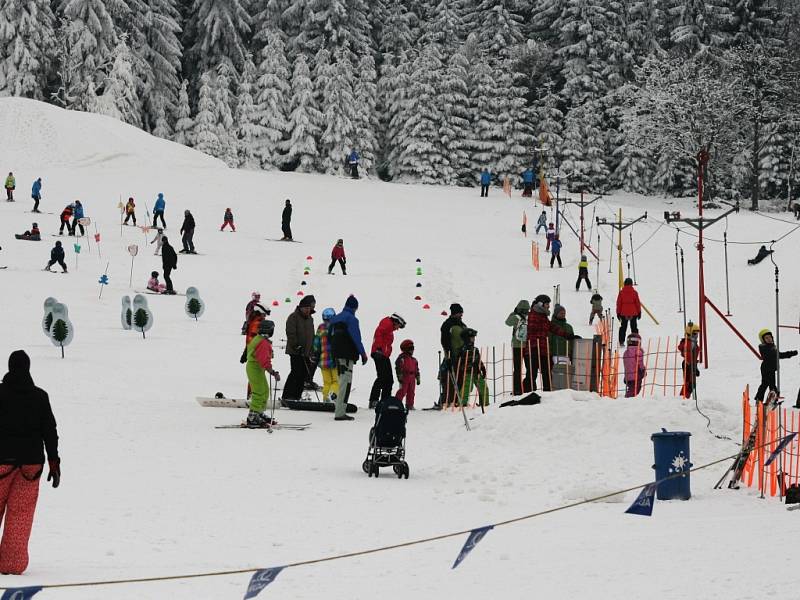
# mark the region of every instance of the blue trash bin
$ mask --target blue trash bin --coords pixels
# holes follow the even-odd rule
[[[662,427],[662,431],[651,435],[654,446],[655,463],[653,467],[657,481],[685,471],[684,475],[671,478],[658,484],[657,489],[657,499],[662,500],[671,500],[675,499],[686,500],[691,498],[690,485],[690,473],[688,472],[691,468],[690,455],[689,432],[669,432]]]

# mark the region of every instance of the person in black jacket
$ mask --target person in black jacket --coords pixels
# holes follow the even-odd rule
[[[56,241],[54,246],[51,250],[50,259],[47,264],[44,270],[51,271],[51,267],[55,264],[58,263],[61,267],[64,273],[67,273],[67,267],[64,261],[65,255],[62,245],[61,241]]]
[[[190,211],[185,209],[184,214],[184,220],[180,230],[182,237],[183,248],[180,253],[196,254],[195,248],[193,242],[193,238],[195,227],[195,221]]]
[[[282,212],[282,227],[283,237],[280,239],[283,241],[292,241],[291,222],[292,211],[292,207],[291,203],[288,198],[285,203],[285,206]]]
[[[175,293],[170,275],[173,270],[177,269],[177,256],[167,237],[163,235],[161,248],[162,254],[162,268],[166,285],[167,286],[163,293],[169,295],[175,295]]]
[[[753,258],[747,261],[748,265],[755,265],[761,262],[765,258],[774,252],[771,250],[767,250],[763,244],[759,249],[757,255]]]
[[[454,388],[451,381],[452,365],[451,358],[453,354],[451,329],[455,326],[465,327],[462,319],[464,310],[462,306],[456,302],[450,305],[450,315],[443,323],[440,329],[440,341],[443,351],[443,358],[440,364],[438,376],[440,387],[440,394],[439,401],[434,404],[433,408],[439,410],[452,400],[454,396]]]
[[[0,515],[6,514],[0,550],[0,574],[22,574],[28,566],[28,543],[39,491],[39,480],[44,469],[45,455],[42,448],[46,449],[49,466],[48,479],[56,489],[60,482],[60,459],[58,455],[58,437],[56,424],[47,393],[35,386],[30,374],[30,359],[24,351],[18,350],[9,355],[8,366],[9,370],[0,383]]]
[[[762,361],[760,369],[761,373],[761,382],[756,393],[755,400],[759,402],[764,401],[764,395],[767,389],[774,392],[779,393],[776,383],[776,373],[778,366],[778,360],[789,358],[799,355],[796,350],[782,352],[778,352],[774,342],[773,333],[767,329],[762,329],[759,333],[759,341],[760,339],[759,351],[761,355]]]

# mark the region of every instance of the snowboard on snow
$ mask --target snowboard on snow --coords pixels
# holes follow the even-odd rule
[[[335,402],[321,402],[306,400],[281,400],[281,405],[292,410],[326,412],[335,412]],[[346,410],[347,413],[353,413],[357,412],[358,408],[355,404],[348,403]]]
[[[242,408],[249,408],[249,403],[244,399],[223,398],[207,397],[196,397],[197,402],[204,407],[219,407]]]

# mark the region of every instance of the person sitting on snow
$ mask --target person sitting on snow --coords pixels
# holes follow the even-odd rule
[[[166,285],[158,281],[159,273],[156,271],[151,272],[151,277],[148,281],[147,285],[147,289],[154,292],[161,293],[166,289]]]
[[[30,230],[26,230],[23,234],[17,234],[14,236],[18,239],[32,241],[40,241],[41,239],[38,223],[34,222]]]
[[[755,265],[761,262],[765,258],[774,252],[771,250],[767,250],[763,244],[759,250],[757,254],[754,258],[747,261],[748,265]]]

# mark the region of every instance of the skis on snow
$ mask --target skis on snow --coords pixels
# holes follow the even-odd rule
[[[244,421],[239,424],[221,425],[215,426],[215,429],[252,429],[259,430],[257,429],[266,430],[304,430],[310,427],[311,423],[300,424],[298,423],[275,423],[271,425],[265,425],[262,427],[249,427]]]

